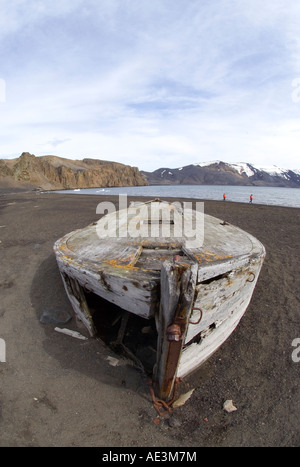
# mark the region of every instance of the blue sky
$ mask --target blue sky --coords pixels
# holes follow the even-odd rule
[[[47,0],[0,0],[0,158],[18,157],[25,150],[38,156],[49,154],[76,159],[87,157],[117,161],[138,167],[143,170],[154,170],[160,167],[180,167],[188,164],[219,159],[228,162],[247,162],[263,165],[274,164],[284,168],[300,168],[300,2],[294,0]]]

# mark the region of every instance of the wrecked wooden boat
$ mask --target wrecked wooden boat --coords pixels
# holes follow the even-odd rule
[[[155,200],[150,202],[136,204],[117,211],[113,210],[85,228],[69,233],[55,243],[54,250],[66,292],[76,315],[87,328],[91,336],[98,336],[116,349],[121,349],[136,362],[140,364],[152,378],[155,393],[163,402],[171,399],[177,379],[184,377],[199,367],[212,353],[216,351],[235,329],[249,305],[265,256],[264,246],[254,237],[238,228],[186,205]]]

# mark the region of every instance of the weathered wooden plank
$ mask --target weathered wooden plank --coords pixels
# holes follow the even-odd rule
[[[159,313],[157,361],[156,369],[154,377],[156,390],[159,397],[164,400],[168,400],[171,396],[177,372],[177,369],[182,348],[185,337],[186,328],[194,298],[197,274],[197,264],[193,263],[175,262],[166,261],[162,266],[161,275],[161,300]]]
[[[223,303],[221,299],[218,303],[218,295],[215,295],[216,291],[211,293],[216,296],[216,302],[219,305],[204,313],[205,319],[200,321],[199,325],[189,325],[186,337],[186,344],[197,335],[198,343],[187,344],[182,352],[178,368],[178,376],[183,377],[196,369],[208,358],[216,351],[235,329],[246,310],[250,302],[262,264],[262,258],[256,264],[256,268],[252,265],[251,269],[244,271],[245,275],[243,280],[242,274],[234,284],[232,290],[232,295]],[[224,282],[221,278],[220,285],[220,295],[222,295],[221,289],[224,289]],[[191,320],[195,320],[195,316]]]
[[[85,325],[89,332],[92,337],[97,333],[85,298],[84,293],[78,282],[73,278],[68,275],[61,273],[61,275],[65,289],[74,311],[76,315],[79,319]]]
[[[224,277],[220,277],[206,284],[200,284],[196,286],[195,301],[194,305],[195,311],[192,313],[190,321],[198,324],[190,324],[188,328],[185,343],[187,343],[195,336],[213,324],[224,321],[231,314],[237,305],[242,306],[243,302],[253,290],[258,276],[259,266],[252,265],[232,271]],[[197,308],[201,308],[201,318],[199,322],[200,314]]]
[[[82,287],[119,306],[126,310],[145,318],[153,317],[158,305],[158,296],[157,283],[153,280],[144,281],[131,278],[129,274],[128,278],[115,275],[109,274],[109,271],[100,271],[96,273],[82,266],[78,267],[77,263],[71,262],[67,263],[58,257],[57,260],[61,273],[76,280]]]
[[[166,249],[154,248],[156,249],[143,248],[142,252],[139,257],[137,262],[135,264],[136,267],[143,269],[151,270],[156,271],[161,271],[161,268],[164,261],[168,260],[172,260],[177,255],[181,255],[182,251],[178,249]]]
[[[215,277],[232,271],[233,270],[244,267],[245,265],[249,263],[249,257],[245,255],[237,257],[230,259],[219,260],[214,262],[208,263],[203,263],[199,265],[197,282],[201,283]]]
[[[177,376],[182,378],[195,370],[207,360],[225,341],[235,329],[243,315],[249,303],[251,295],[246,302],[244,307],[238,307],[235,313],[231,315],[217,327],[206,333],[206,334],[199,343],[192,343],[183,349],[178,367]]]

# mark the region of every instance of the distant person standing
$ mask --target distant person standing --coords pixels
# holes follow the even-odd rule
[[[223,197],[223,201],[226,201],[226,194],[224,192]]]
[[[253,199],[253,195],[251,194],[250,193],[250,198],[249,202],[252,203]]]

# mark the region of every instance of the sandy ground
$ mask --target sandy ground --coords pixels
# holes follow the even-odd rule
[[[237,225],[257,237],[266,246],[267,256],[250,305],[236,330],[223,346],[198,370],[184,380],[178,389],[182,393],[194,388],[192,396],[184,406],[174,409],[171,416],[164,417],[158,426],[153,423],[156,413],[153,407],[145,377],[125,360],[113,368],[106,358],[115,354],[97,339],[81,341],[54,331],[55,323],[41,323],[41,318],[49,313],[58,313],[61,321],[72,315],[72,310],[63,288],[52,249],[55,241],[66,233],[84,226],[97,219],[96,206],[104,197],[91,196],[1,192],[0,197],[0,244],[1,258],[0,281],[0,338],[6,341],[6,362],[0,362],[0,446],[86,446],[119,447],[142,446],[153,447],[248,446],[299,446],[299,428],[300,396],[299,386],[300,364],[292,360],[293,340],[300,337],[299,320],[300,209],[205,201],[205,212]],[[223,401],[231,398],[238,411],[231,413],[224,412]],[[63,326],[84,333],[73,318]]]

